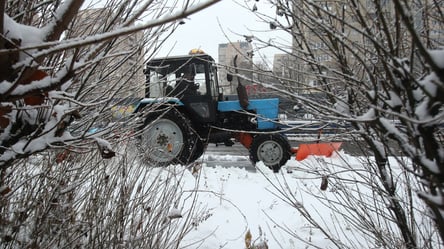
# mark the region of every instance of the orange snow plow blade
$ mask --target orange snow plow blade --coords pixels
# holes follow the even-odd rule
[[[329,143],[322,143],[304,144],[300,144],[298,149],[296,151],[296,160],[301,161],[305,159],[310,155],[324,156],[329,157],[331,156],[333,152],[339,150],[342,144],[342,142],[331,142]]]

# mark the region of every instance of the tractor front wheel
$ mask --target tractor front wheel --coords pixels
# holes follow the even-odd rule
[[[192,155],[195,147],[196,137],[197,135],[192,132],[190,121],[185,116],[175,109],[171,109],[165,113],[160,114],[157,112],[149,114],[144,123],[144,126],[140,137],[141,141],[140,146],[142,150],[142,158],[144,162],[150,163],[159,166],[165,166],[171,164],[187,164],[196,159]]]
[[[278,172],[283,164],[284,166],[291,156],[290,145],[287,139],[282,135],[278,133],[274,134],[263,134],[255,136],[252,143],[250,147],[250,159],[254,164],[261,161],[275,172]]]

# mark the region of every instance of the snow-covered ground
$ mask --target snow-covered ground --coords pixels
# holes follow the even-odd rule
[[[329,185],[325,191],[319,190],[322,180],[317,173],[328,172],[346,177],[347,173],[341,173],[344,162],[353,167],[359,168],[361,164],[358,157],[352,157],[340,152],[330,158],[318,157],[311,157],[301,162],[291,159],[279,174],[275,174],[259,162],[256,171],[235,167],[243,159],[236,156],[220,155],[219,161],[232,161],[233,167],[221,166],[214,164],[208,166],[205,160],[208,159],[217,161],[216,155],[204,156],[198,186],[200,192],[198,205],[207,208],[207,218],[185,237],[182,246],[190,245],[190,248],[212,249],[217,248],[245,248],[245,236],[248,230],[251,232],[253,241],[257,244],[265,241],[270,249],[281,248],[287,249],[296,248],[329,248],[332,244],[319,229],[314,227],[298,212],[297,208],[311,210],[314,219],[323,224],[339,239],[344,239],[351,248],[369,248],[370,245],[365,242],[346,222],[329,208],[322,204],[323,197],[331,197],[336,194],[335,185]],[[294,196],[295,203],[286,203],[274,187],[276,184],[287,190]],[[296,237],[307,242],[312,243],[313,247],[308,247]],[[190,175],[186,181],[193,184],[195,178]],[[360,189],[364,196],[367,191],[365,187]],[[355,188],[351,177],[351,188]],[[195,186],[190,184],[190,189]],[[322,197],[318,199],[313,196]]]
[[[193,248],[244,248],[246,232],[250,230],[254,240],[266,240],[269,248],[299,248],[297,242],[288,235],[283,233],[274,223],[287,226],[299,230],[301,236],[308,238],[311,232],[310,226],[302,220],[297,211],[289,205],[273,195],[273,188],[262,173],[266,175],[273,174],[270,170],[264,167],[259,168],[257,172],[253,172],[244,168],[238,168],[233,165],[232,169],[225,166],[203,167],[202,169],[199,189],[203,191],[199,196],[199,204],[207,207],[209,214],[208,219],[200,224],[197,228],[186,237],[182,244],[192,243],[205,239],[199,247],[190,246]],[[296,174],[288,174],[284,173],[278,177],[285,177],[291,187],[296,189],[302,183],[295,178]],[[233,158],[234,165],[239,159]],[[290,164],[297,164],[295,161]]]
[[[382,186],[372,167],[372,158],[353,156],[340,151],[328,158],[324,157],[310,156],[303,161],[290,160],[279,173],[274,173],[260,162],[254,168],[248,161],[248,153],[235,146],[228,148],[211,148],[195,163],[187,167],[180,165],[171,165],[167,167],[150,167],[140,162],[137,150],[130,144],[126,154],[123,146],[117,156],[109,161],[94,157],[80,159],[75,157],[65,163],[51,168],[54,172],[49,172],[42,156],[37,156],[16,170],[17,182],[12,181],[10,186],[19,186],[15,193],[18,202],[11,202],[11,209],[15,210],[34,205],[32,199],[51,198],[48,193],[60,177],[71,176],[75,180],[64,187],[63,191],[54,190],[62,199],[76,204],[67,209],[81,224],[93,222],[100,231],[116,227],[127,231],[128,248],[135,248],[138,243],[156,241],[157,232],[162,239],[175,240],[174,235],[181,241],[179,248],[206,249],[226,248],[230,249],[245,248],[245,237],[249,230],[254,244],[266,243],[269,249],[318,248],[382,248],[374,235],[382,236],[387,244],[399,242],[401,235],[389,212],[390,198],[381,198]],[[439,246],[428,248],[442,248],[436,241],[433,223],[426,215],[424,204],[412,193],[420,189],[403,171],[395,158],[389,158],[390,171],[397,187],[397,199],[410,215],[415,214],[413,228],[424,234],[424,242]],[[125,223],[114,223],[114,218],[120,214],[119,210],[126,210]],[[98,234],[87,232],[82,242],[86,245]],[[55,178],[55,183],[48,180],[44,183],[37,181],[40,177],[47,179]],[[51,215],[65,217],[65,211],[58,213],[54,210]],[[101,203],[91,202],[97,196],[103,196]],[[33,187],[33,193],[25,193],[29,186]],[[51,226],[55,225],[65,227],[64,224],[42,223]],[[28,236],[24,231],[21,240],[26,241]],[[49,234],[48,245],[52,242],[53,234]],[[57,241],[65,242],[58,233]],[[403,248],[400,244],[391,248]],[[328,185],[323,181],[327,175]],[[66,224],[67,229],[71,229],[72,225]],[[121,204],[123,209],[116,209]],[[415,208],[409,209],[411,203]],[[34,190],[35,185],[41,187]]]

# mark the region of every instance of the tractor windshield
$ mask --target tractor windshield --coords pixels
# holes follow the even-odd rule
[[[149,91],[149,97],[153,98],[164,97],[176,97],[180,98],[186,95],[203,95],[207,94],[206,82],[205,63],[192,62],[194,63],[182,64],[176,65],[172,64],[160,67],[155,67],[153,66],[149,68],[147,76]]]

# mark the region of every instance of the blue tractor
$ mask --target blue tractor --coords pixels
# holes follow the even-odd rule
[[[154,59],[148,62],[144,71],[146,78],[146,96],[139,103],[135,110],[138,115],[143,118],[143,122],[140,126],[140,146],[142,150],[143,160],[156,165],[165,165],[177,163],[186,164],[192,163],[201,156],[209,143],[222,144],[230,147],[235,142],[239,142],[249,150],[250,158],[253,163],[261,161],[276,172],[291,158],[292,149],[286,137],[279,132],[277,123],[278,119],[279,99],[275,98],[248,100],[244,86],[238,81],[238,97],[234,99],[223,96],[218,81],[217,69],[213,58],[207,54],[199,52],[183,56],[177,56]]]

